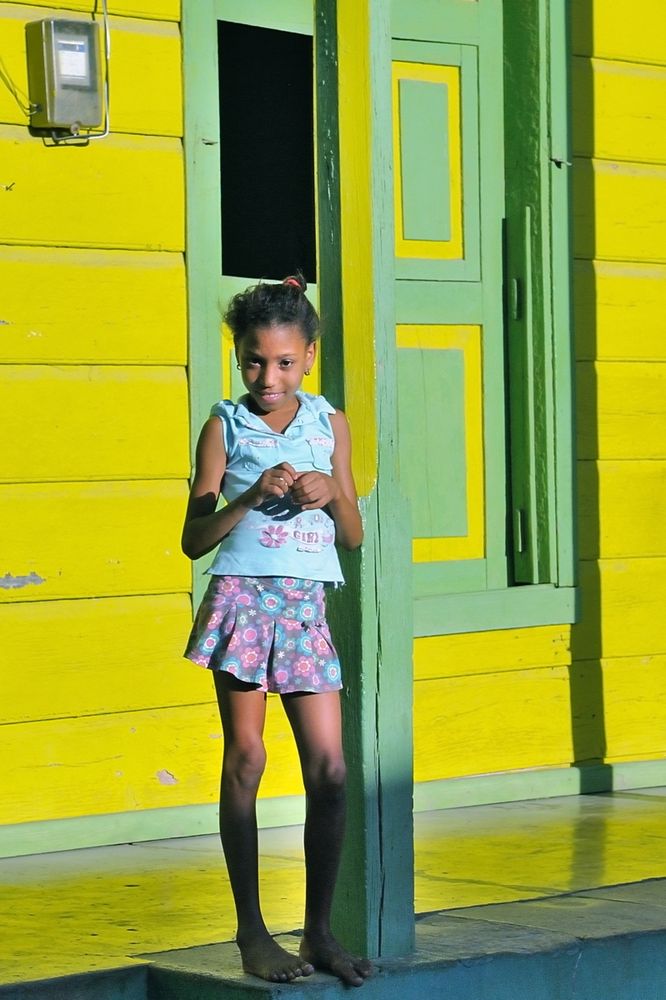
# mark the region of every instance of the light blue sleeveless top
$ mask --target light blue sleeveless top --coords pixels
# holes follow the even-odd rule
[[[213,575],[256,576],[289,576],[339,584],[344,582],[335,545],[335,523],[324,509],[304,511],[292,502],[288,493],[284,499],[275,498],[248,512],[221,542],[208,572]],[[250,411],[244,395],[236,404],[226,399],[212,406],[211,415],[220,417],[227,457],[227,465],[222,484],[222,493],[227,502],[234,500],[255,483],[264,470],[284,462],[290,463],[296,471],[320,471],[330,475],[332,470],[331,457],[335,443],[329,415],[335,411],[324,397],[298,391],[299,411],[284,433],[274,432],[261,418]]]

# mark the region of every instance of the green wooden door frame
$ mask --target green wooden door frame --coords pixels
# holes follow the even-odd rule
[[[377,312],[373,332],[375,357],[385,370],[374,406],[382,433],[375,462],[378,471],[373,491],[361,501],[367,539],[360,553],[342,554],[347,586],[330,600],[331,618],[345,666],[346,688],[343,704],[345,748],[349,768],[347,836],[333,915],[340,935],[348,947],[373,957],[410,952],[414,942],[412,810],[412,636],[409,594],[404,594],[404,581],[409,579],[409,541],[402,527],[409,514],[398,490],[395,449],[395,382],[392,242],[382,234],[392,233],[392,208],[386,170],[390,168],[390,91],[382,92],[390,67],[388,8],[383,0],[370,0],[362,15],[368,18],[370,44],[359,65],[371,66],[370,85],[383,126],[372,128],[372,187],[385,193],[374,202],[376,230],[367,277],[381,310]],[[286,30],[305,30],[302,16],[288,17],[303,9],[303,0],[258,1],[250,5],[236,0],[183,0],[182,18],[185,95],[185,149],[187,200],[187,261],[189,308],[189,369],[193,455],[199,429],[221,391],[220,322],[221,273],[219,163],[219,132],[216,20],[228,18],[275,26],[277,9],[286,12]],[[314,6],[317,79],[317,137],[319,220],[319,301],[326,334],[322,342],[322,383],[324,393],[337,405],[344,405],[350,375],[344,366],[344,338],[354,337],[354,329],[342,330],[341,262],[346,251],[340,228],[337,59],[338,25],[336,0],[317,0]],[[195,595],[201,574],[195,569]]]

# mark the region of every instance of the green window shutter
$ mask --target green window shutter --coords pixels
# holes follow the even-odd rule
[[[466,4],[445,0],[435,5],[399,0],[392,5],[392,51],[395,214],[396,337],[398,388],[398,421],[401,476],[412,504],[413,584],[416,600],[459,593],[478,593],[508,585],[506,543],[506,456],[503,316],[502,311],[502,222],[504,210],[502,103],[502,13],[500,3]]]
[[[399,445],[402,482],[411,504],[416,635],[573,620],[573,438],[570,303],[566,0],[483,0],[469,5],[452,0],[393,0],[392,5],[396,316]]]
[[[505,108],[506,172],[507,176],[505,230],[505,280],[510,461],[509,518],[510,544],[513,557],[513,578],[516,583],[533,583],[548,580],[547,548],[548,526],[548,457],[546,443],[547,400],[544,396],[544,337],[543,230],[541,160],[542,105],[538,8],[529,0],[518,0],[509,13],[505,4]]]

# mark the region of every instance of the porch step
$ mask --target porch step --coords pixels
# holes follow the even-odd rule
[[[456,909],[422,916],[417,921],[417,950],[408,958],[378,962],[376,973],[362,988],[362,1000],[554,1000],[666,1000],[666,878],[540,899]],[[278,1000],[339,1000],[350,992],[332,977],[320,973],[291,984],[269,984],[241,973],[237,948],[231,943],[221,943],[134,957],[136,966],[0,987],[0,1000]],[[297,937],[284,934],[277,939],[288,949],[298,948]]]
[[[510,1000],[666,1000],[666,880],[655,880],[538,900],[476,907],[427,915],[417,921],[417,952],[406,959],[379,962],[376,975],[362,987],[362,1000]],[[332,1000],[349,995],[349,989],[323,973],[289,984],[272,985],[241,974],[236,946],[226,943],[145,956],[151,963],[148,981],[148,1000],[274,1000],[288,996],[293,1000]],[[286,948],[297,949],[297,939],[286,935],[278,939]]]

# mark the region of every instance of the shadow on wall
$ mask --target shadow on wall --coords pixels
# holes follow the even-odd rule
[[[594,0],[581,0],[572,8],[572,65],[571,69],[573,122],[573,284],[576,390],[576,440],[578,568],[582,615],[579,623],[572,628],[572,665],[570,669],[571,716],[573,743],[573,765],[579,769],[581,793],[612,790],[612,767],[604,764],[606,741],[602,661],[601,586],[598,561],[600,553],[597,384],[594,360],[597,355],[597,291],[594,266],[595,250],[595,190],[592,157],[594,150],[595,105],[594,82],[591,60],[594,35]]]

